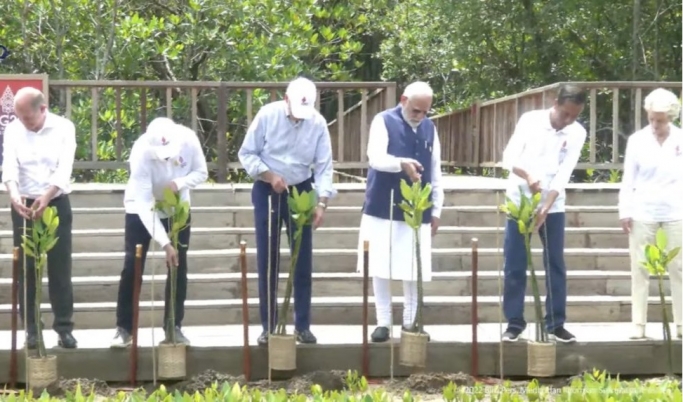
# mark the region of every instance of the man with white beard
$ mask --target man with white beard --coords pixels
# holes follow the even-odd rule
[[[367,152],[369,167],[365,199],[360,227],[358,269],[363,270],[363,242],[369,240],[369,274],[373,279],[373,287],[376,307],[377,327],[371,335],[372,342],[386,342],[390,337],[390,327],[392,320],[392,301],[390,295],[391,280],[403,280],[404,309],[403,314],[403,329],[409,331],[415,318],[417,307],[417,274],[413,230],[404,220],[403,211],[397,206],[402,200],[400,184],[402,178],[410,184],[421,181],[422,187],[428,183],[432,185],[431,199],[433,206],[424,212],[422,224],[419,233],[421,245],[422,277],[424,282],[431,281],[431,238],[437,231],[444,197],[441,185],[441,154],[439,138],[433,122],[426,117],[432,105],[433,91],[426,82],[415,82],[407,86],[397,106],[379,113],[371,123]],[[391,189],[394,194],[392,218],[391,214]]]

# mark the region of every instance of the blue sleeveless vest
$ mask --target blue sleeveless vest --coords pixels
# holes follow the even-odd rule
[[[432,155],[435,126],[430,119],[424,118],[415,131],[403,118],[400,103],[397,107],[381,112],[388,132],[388,142],[387,153],[396,157],[416,159],[422,166],[422,184],[431,183],[432,175]],[[409,185],[413,183],[403,171],[396,173],[383,172],[369,167],[366,188],[365,200],[362,213],[389,221],[390,214],[391,189],[394,189],[394,204],[393,219],[397,221],[404,221],[404,213],[397,205],[403,201],[400,189],[400,179],[405,179]],[[431,223],[431,207],[423,212],[422,223]],[[430,202],[432,197],[430,193]]]

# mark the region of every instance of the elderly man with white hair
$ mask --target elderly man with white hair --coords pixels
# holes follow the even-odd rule
[[[681,111],[678,99],[671,91],[660,88],[651,92],[643,101],[649,124],[644,128],[637,131],[628,138],[625,155],[623,176],[619,196],[619,216],[623,230],[629,235],[632,282],[632,321],[634,325],[632,339],[644,339],[647,316],[649,289],[649,274],[641,264],[645,259],[644,251],[646,245],[654,243],[656,231],[661,227],[667,235],[669,247],[679,247],[682,241],[683,199],[683,131],[672,123]],[[681,272],[682,266],[680,253],[668,266],[673,305],[673,314],[679,339],[683,336],[681,327],[682,301],[681,295],[682,277]]]
[[[404,220],[403,211],[397,206],[402,200],[400,184],[402,178],[410,184],[420,181],[423,186],[429,182],[432,186],[431,200],[434,205],[424,212],[422,224],[419,232],[421,247],[422,273],[423,281],[431,281],[432,256],[431,251],[431,237],[436,234],[444,198],[441,183],[441,149],[437,131],[432,121],[426,117],[432,105],[433,91],[427,83],[418,81],[408,85],[400,99],[400,104],[375,116],[370,127],[367,151],[369,166],[365,200],[360,226],[358,270],[362,270],[363,264],[362,252],[364,240],[369,240],[369,274],[373,279],[373,287],[376,307],[377,327],[371,335],[372,342],[386,342],[390,337],[390,327],[392,320],[392,302],[390,294],[391,280],[401,280],[403,284],[404,307],[403,312],[403,329],[410,332],[417,310],[417,273],[413,230]],[[395,195],[391,206],[391,189]],[[393,216],[389,215],[393,207]]]
[[[124,193],[125,219],[125,257],[120,279],[117,308],[116,334],[110,346],[114,348],[125,348],[132,344],[134,267],[136,245],[142,244],[142,272],[151,240],[155,241],[165,252],[166,267],[177,267],[177,282],[175,304],[175,328],[168,327],[170,289],[169,274],[167,278],[165,298],[166,302],[163,322],[166,335],[174,331],[176,342],[189,345],[189,342],[180,329],[184,314],[184,305],[187,289],[187,255],[190,239],[191,215],[188,219],[187,225],[179,234],[179,249],[175,250],[167,234],[169,222],[168,217],[162,211],[154,212],[156,201],[164,200],[164,190],[168,188],[181,195],[181,200],[190,202],[190,190],[207,181],[208,171],[205,156],[198,138],[194,131],[167,118],[157,118],[149,124],[146,132],[134,142],[129,159],[130,167],[130,176]]]

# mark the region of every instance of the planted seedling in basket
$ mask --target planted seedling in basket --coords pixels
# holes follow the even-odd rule
[[[42,387],[49,385],[52,376],[56,381],[56,356],[47,356],[43,333],[41,305],[42,299],[42,279],[48,263],[47,253],[56,245],[59,238],[56,234],[59,226],[59,218],[56,207],[50,206],[45,209],[41,217],[33,222],[29,235],[22,235],[22,248],[26,256],[34,259],[35,277],[35,309],[34,313],[38,351],[38,358],[29,362],[29,380],[30,386]]]
[[[294,186],[287,200],[289,211],[291,217],[290,226],[291,237],[289,241],[293,243],[287,280],[283,302],[278,315],[278,319],[274,336],[269,337],[269,360],[271,368],[277,370],[287,370],[295,368],[296,360],[296,345],[294,337],[287,335],[286,327],[293,286],[293,282],[302,242],[304,228],[311,225],[317,204],[317,195],[313,190],[299,192]]]
[[[670,263],[680,255],[681,247],[676,247],[669,250],[667,237],[664,229],[660,227],[657,230],[654,244],[646,244],[644,252],[646,260],[641,262],[642,266],[647,270],[649,274],[657,277],[661,308],[664,339],[667,345],[668,369],[668,374],[673,376],[673,347],[668,314],[665,301],[664,282],[664,276],[667,274]]]
[[[164,200],[156,203],[157,210],[162,211],[168,216],[169,221],[168,228],[169,226],[168,234],[174,249],[179,253],[179,248],[188,246],[179,243],[179,233],[186,228],[189,216],[190,206],[189,202],[181,200],[181,193],[174,193],[169,187],[164,190]],[[175,327],[176,327],[175,318],[175,308],[177,289],[177,267],[171,266],[166,268],[168,268],[170,284],[170,300],[166,301],[169,305],[168,322],[164,324],[166,336],[166,341],[176,346]]]
[[[414,320],[408,332],[403,331],[401,337],[401,362],[406,365],[423,367],[425,365],[428,336],[425,332],[423,314],[424,304],[422,248],[420,237],[423,221],[423,214],[433,205],[430,199],[432,188],[431,183],[426,183],[423,187],[419,181],[409,185],[406,180],[401,179],[400,186],[401,194],[403,199],[398,206],[403,211],[405,223],[413,230],[415,256],[417,267],[417,289],[418,293],[417,310]]]

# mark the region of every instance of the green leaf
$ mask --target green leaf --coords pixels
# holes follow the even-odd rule
[[[519,220],[517,221],[518,225],[518,229],[520,234],[525,235],[527,234],[527,227],[524,221],[523,220]]]
[[[163,192],[164,200],[168,207],[173,207],[177,205],[177,200],[175,195],[173,191],[169,188],[165,188]]]
[[[663,228],[659,227],[656,232],[656,246],[659,250],[663,251],[666,250],[668,241],[667,242],[667,237],[665,232]]]
[[[405,179],[401,179],[400,183],[400,187],[401,195],[405,200],[409,202],[412,201],[412,188],[410,187]]]

